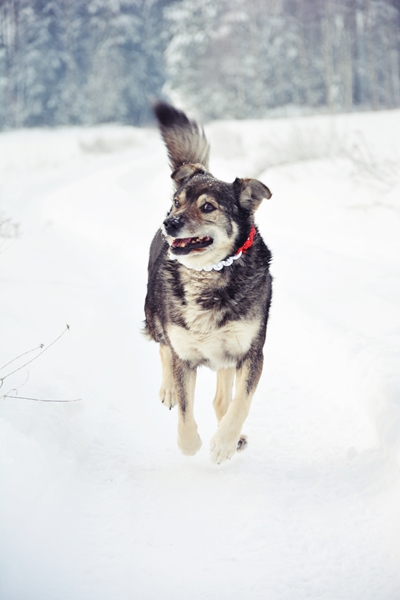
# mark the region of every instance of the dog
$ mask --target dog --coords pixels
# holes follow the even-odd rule
[[[261,375],[263,364],[263,350],[272,292],[272,279],[269,269],[271,254],[254,223],[254,214],[263,199],[269,199],[272,194],[264,184],[254,179],[237,179],[232,183],[221,182],[209,172],[209,145],[202,129],[183,112],[164,102],[158,102],[153,108],[168,153],[174,184],[173,204],[151,244],[148,268],[148,286],[145,304],[145,332],[149,338],[159,343],[162,367],[161,402],[170,409],[178,405],[178,446],[184,455],[194,455],[202,446],[194,416],[194,396],[197,366],[205,365],[217,372],[217,388],[213,404],[219,426],[211,441],[211,460],[218,464],[232,457],[234,453],[247,445],[247,439],[240,431],[249,412],[251,401]],[[235,393],[232,392],[235,379]]]

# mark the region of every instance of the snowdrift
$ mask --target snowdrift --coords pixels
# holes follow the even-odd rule
[[[38,600],[181,599],[227,600],[241,593],[250,599],[286,599],[397,600],[400,596],[400,525],[397,512],[400,501],[400,173],[399,110],[377,113],[262,121],[213,123],[207,128],[212,150],[211,171],[222,180],[249,175],[263,180],[274,194],[257,212],[257,224],[273,253],[274,299],[265,352],[265,369],[246,424],[250,448],[219,469],[209,462],[208,443],[217,424],[211,407],[215,374],[200,370],[195,409],[204,446],[192,460],[180,455],[175,442],[176,414],[165,410],[158,400],[160,371],[157,348],[141,336],[149,243],[169,205],[171,186],[165,151],[156,131],[119,127],[8,132],[0,135],[0,218],[10,218],[20,226],[17,240],[1,240],[1,366],[42,343],[47,347],[69,324],[70,328],[45,354],[12,375],[7,375],[38,354],[38,349],[1,369],[1,416],[1,598]],[[27,401],[20,398],[80,400],[66,403]]]

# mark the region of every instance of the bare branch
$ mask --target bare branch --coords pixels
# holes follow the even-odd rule
[[[17,395],[11,395],[7,394],[3,396],[2,395],[1,399],[14,399],[27,400],[39,402],[45,402],[49,403],[53,402],[58,403],[66,403],[82,401],[82,398],[74,399],[44,399],[28,397],[24,397]]]
[[[38,358],[52,346],[66,333],[66,331],[70,329],[70,327],[67,323],[65,330],[52,342],[46,347],[36,356],[10,373],[9,373],[3,377],[0,378],[1,386],[0,384],[0,388],[4,381],[4,380],[22,369]]]
[[[62,403],[77,402],[82,400],[82,398],[72,399],[45,399],[30,397],[25,397],[18,394],[19,389],[25,385],[29,378],[29,371],[25,380],[20,386],[11,389],[0,397],[0,400],[13,399],[28,400],[38,402],[42,402],[51,403],[49,402]],[[70,327],[67,323],[65,330],[45,348],[43,343],[37,347],[26,352],[13,359],[0,368],[3,369],[15,361],[32,352],[42,349],[40,353],[26,363],[0,379],[0,388],[3,387],[4,381],[6,378],[16,373],[38,358],[40,356],[60,339]]]
[[[0,366],[0,371],[15,361],[30,353],[38,350],[44,348],[44,344],[40,344],[40,345],[33,349],[27,351],[16,357],[1,367]]]
[[[7,396],[13,392],[16,392],[14,393],[18,394],[19,389],[24,386],[27,382],[29,378],[29,372],[28,370],[27,375],[25,381],[17,387],[11,389],[2,396],[0,398],[1,400],[6,398]],[[0,384],[0,389],[3,385],[3,381],[1,381]]]

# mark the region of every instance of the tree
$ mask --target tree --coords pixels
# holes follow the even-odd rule
[[[166,0],[90,0],[84,3],[80,0],[3,0],[0,6],[0,128],[11,127],[109,122],[114,121],[137,124],[147,122],[151,117],[150,98],[161,96],[161,90],[165,81],[163,52],[168,39],[162,15]]]
[[[208,0],[182,0],[171,7],[167,14],[172,30],[172,40],[167,50],[168,90],[171,95],[182,99],[188,108],[198,112],[203,118],[260,117],[292,105],[299,107],[331,111],[351,111],[354,107],[371,108],[400,106],[399,61],[399,36],[400,0],[355,0],[351,3],[344,0],[250,0],[244,4],[238,0],[212,2]]]

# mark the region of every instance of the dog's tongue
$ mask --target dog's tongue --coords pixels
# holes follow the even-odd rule
[[[179,247],[185,246],[190,243],[190,242],[192,238],[177,238],[173,240],[172,246]]]

